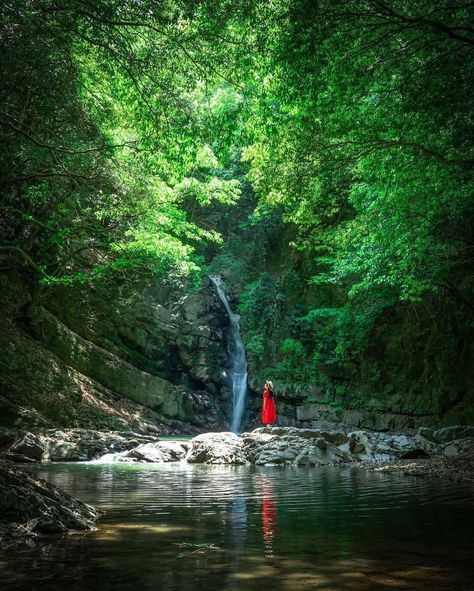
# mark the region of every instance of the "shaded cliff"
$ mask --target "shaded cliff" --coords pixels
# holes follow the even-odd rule
[[[0,381],[0,424],[22,428],[69,427],[128,429],[169,433],[228,429],[232,403],[228,380],[229,361],[227,356],[228,314],[207,277],[198,288],[163,280],[91,284],[79,287],[57,287],[40,298],[30,296],[20,278],[4,277],[0,338],[3,354]],[[233,309],[241,313],[243,335],[249,367],[249,386],[244,423],[247,428],[259,424],[260,394],[263,381],[269,377],[275,381],[280,424],[306,427],[332,423],[379,430],[409,430],[418,427],[474,423],[471,326],[460,309],[440,308],[439,303],[381,308],[364,334],[364,344],[337,358],[335,336],[340,327],[333,317],[314,317],[307,311],[326,306],[320,289],[305,287],[301,268],[294,268],[291,283],[284,243],[272,251],[271,272],[245,266],[245,251],[223,270],[217,258],[213,267],[224,275]]]
[[[108,285],[55,289],[38,304],[33,302],[20,282],[10,280],[3,285],[7,306],[3,308],[1,338],[4,351],[0,401],[2,424],[19,426],[69,426],[107,428],[131,427],[136,429],[182,432],[224,427],[227,421],[229,396],[224,372],[226,367],[225,342],[228,319],[209,281],[205,279],[200,289],[189,292],[185,288],[163,282],[139,283],[116,287]]]

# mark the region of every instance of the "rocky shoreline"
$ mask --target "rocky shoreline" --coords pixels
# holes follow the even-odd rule
[[[455,471],[457,464],[453,459],[470,455],[474,448],[474,427],[464,426],[455,426],[436,430],[420,428],[416,435],[384,433],[358,430],[353,432],[319,429],[302,429],[294,427],[273,427],[259,428],[238,436],[230,432],[205,433],[186,441],[174,441],[160,440],[159,436],[113,431],[100,431],[80,429],[48,430],[36,433],[21,433],[7,441],[4,434],[4,458],[16,462],[87,461],[134,463],[139,462],[158,463],[184,461],[189,463],[312,466],[357,462],[368,469],[374,466],[378,469],[407,470],[409,465],[412,473],[419,471],[416,467],[433,465],[431,472],[451,473]]]
[[[103,463],[156,463],[179,462],[213,464],[270,466],[302,466],[347,465],[382,473],[441,478],[457,481],[474,482],[474,427],[456,426],[436,430],[421,428],[416,435],[393,434],[365,431],[343,431],[286,427],[259,428],[239,436],[230,432],[205,433],[186,441],[160,440],[156,435],[141,435],[129,432],[100,431],[80,429],[48,430],[36,433],[0,432],[0,446],[4,449],[0,465],[0,548],[12,548],[24,545],[34,545],[34,539],[40,534],[92,529],[99,515],[96,509],[72,498],[52,484],[34,478],[17,467],[15,463],[70,461],[93,461]]]
[[[102,431],[86,429],[49,429],[37,433],[25,432],[12,436],[3,457],[11,461],[21,463],[59,461],[88,461],[99,457],[105,454],[119,452],[132,449],[141,444],[160,441],[158,437],[153,435],[144,435],[131,432],[113,431]]]
[[[387,474],[395,474],[405,476],[409,476],[437,478],[459,482],[467,482],[474,483],[474,448],[453,457],[440,457],[409,460],[395,460],[388,462],[379,462],[369,461],[358,464],[365,470]]]
[[[35,539],[44,534],[58,534],[78,530],[93,530],[100,513],[93,507],[73,498],[54,485],[43,480],[34,478],[10,462],[0,459],[0,549],[14,549],[24,546],[35,547]]]

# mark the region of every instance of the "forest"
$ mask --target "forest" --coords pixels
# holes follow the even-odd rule
[[[67,294],[101,292],[117,298],[157,281],[192,294],[208,274],[222,275],[238,309],[250,369],[250,385],[258,390],[263,379],[272,378],[284,396],[332,405],[333,409],[390,407],[398,412],[445,417],[448,424],[472,421],[473,238],[473,5],[453,2],[266,0],[181,0],[124,2],[116,0],[6,0],[1,7],[1,47],[0,250],[6,321],[27,322],[39,307],[59,308]],[[13,379],[7,369],[2,383],[7,391]]]
[[[474,2],[446,0],[0,0],[0,578],[2,591],[309,591],[466,591],[472,588],[474,526]]]

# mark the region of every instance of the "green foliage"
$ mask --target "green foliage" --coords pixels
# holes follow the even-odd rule
[[[423,3],[310,0],[142,2],[41,0],[34,2],[4,1],[0,25],[0,124],[1,258],[3,270],[20,269],[35,286],[123,278],[133,273],[157,274],[172,278],[189,278],[195,286],[206,269],[222,274],[241,296],[240,311],[249,356],[257,367],[287,383],[315,383],[344,393],[337,379],[354,375],[380,321],[404,306],[445,307],[472,319],[474,185],[472,5],[429,1]]]
[[[219,275],[228,278],[230,284],[234,284],[239,282],[246,275],[245,264],[242,260],[237,258],[228,252],[219,252],[212,260],[208,268],[209,273],[213,275]]]
[[[278,279],[269,274],[263,273],[257,280],[247,285],[240,298],[239,313],[245,316],[246,327],[250,330],[258,330],[267,337],[275,327],[281,316],[283,309],[284,296],[281,291]]]
[[[288,338],[283,341],[281,348],[283,354],[287,355],[296,360],[304,359],[305,355],[305,349],[301,342],[291,338]]]
[[[310,378],[308,372],[308,367],[306,363],[307,352],[301,342],[291,338],[286,338],[281,345],[281,351],[283,358],[276,366],[272,377],[281,382],[288,384],[307,384]]]
[[[112,0],[80,4],[43,0],[33,3],[4,2],[0,30],[2,53],[0,94],[2,98],[0,172],[2,225],[9,230],[2,232],[1,253],[8,267],[21,266],[43,284],[82,282],[111,275],[141,272],[183,276],[200,272],[205,244],[220,242],[219,232],[192,219],[188,203],[201,207],[216,204],[232,207],[240,197],[239,179],[222,177],[219,159],[208,142],[215,137],[210,120],[221,124],[234,118],[241,99],[221,86],[225,73],[216,69],[217,48],[214,32],[224,27],[230,17],[218,9],[210,20],[206,5],[199,7],[194,3],[124,3]],[[226,155],[227,141],[218,143],[221,154]]]
[[[466,265],[470,265],[471,234],[474,154],[472,144],[472,105],[468,81],[473,73],[471,36],[457,37],[454,31],[472,18],[472,7],[446,7],[434,2],[411,8],[403,2],[363,4],[346,0],[335,7],[330,3],[301,0],[295,3],[281,2],[278,17],[271,21],[262,77],[265,73],[264,97],[253,125],[256,141],[243,152],[250,165],[250,176],[263,204],[283,208],[285,221],[298,225],[299,235],[294,247],[314,256],[320,266],[314,281],[343,287],[350,298],[382,288],[404,300],[417,301],[428,293],[446,289],[462,292]]]
[[[254,360],[258,363],[263,361],[266,350],[266,345],[264,335],[259,333],[255,333],[249,338],[246,343],[246,349],[247,353],[251,355]]]
[[[280,1],[269,10],[259,4],[257,11],[268,20],[256,34],[263,49],[254,67],[260,86],[255,96],[248,134],[252,141],[242,151],[259,202],[247,225],[271,223],[273,212],[279,212],[281,224],[296,231],[285,247],[279,247],[280,268],[274,274],[277,278],[290,266],[303,281],[295,290],[304,305],[293,299],[289,288],[279,289],[285,306],[272,326],[264,314],[273,304],[260,305],[259,281],[245,292],[256,300],[250,305],[246,299],[243,313],[251,325],[259,317],[268,343],[265,364],[275,365],[275,377],[288,382],[310,382],[341,389],[334,376],[354,376],[364,353],[370,345],[378,323],[403,305],[422,306],[440,301],[452,311],[460,306],[463,314],[472,317],[473,245],[472,234],[474,182],[473,109],[470,82],[473,74],[472,47],[474,41],[469,26],[474,16],[472,6],[433,2],[421,4],[343,1],[339,2]],[[304,348],[306,369],[303,373],[286,340],[289,335]],[[268,249],[261,271],[271,262]]]

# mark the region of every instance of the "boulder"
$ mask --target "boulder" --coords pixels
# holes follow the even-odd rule
[[[409,457],[411,455],[416,457],[419,453],[424,451],[418,444],[414,438],[404,435],[392,435],[384,434],[383,440],[389,451],[389,454],[397,458]]]
[[[0,545],[7,546],[16,538],[27,538],[37,532],[46,533],[61,533],[70,530],[92,530],[99,515],[98,511],[93,507],[73,498],[54,485],[43,480],[38,480],[18,469],[15,465],[5,461],[0,461]]]
[[[451,441],[465,439],[474,437],[474,426],[462,426],[452,426],[439,429],[433,432],[432,435],[434,441],[439,444],[446,443]]]
[[[296,437],[304,439],[313,439],[321,437],[337,445],[343,444],[348,442],[348,435],[341,431],[333,430],[335,431],[329,431],[321,429],[300,428],[294,427],[262,427],[254,430],[251,434],[254,436],[258,434],[270,434],[275,436],[292,437]],[[249,435],[248,433],[243,435]]]
[[[68,429],[62,430],[54,429],[35,434],[27,433],[21,436],[9,449],[5,454],[6,459],[22,462],[27,461],[86,461],[94,459],[108,453],[126,451],[138,446],[138,444],[158,441],[157,437],[126,432],[90,430],[86,429]]]
[[[404,435],[397,435],[384,433],[361,431],[357,431],[349,434],[349,450],[356,460],[377,460],[381,461],[398,458],[406,458],[425,457],[429,456],[432,450],[432,446],[427,442],[427,444],[416,438]]]
[[[470,438],[458,439],[454,440],[447,443],[441,446],[443,456],[448,457],[453,457],[466,452],[472,452],[474,449],[474,437],[468,437]]]
[[[429,457],[434,453],[439,452],[438,448],[423,438],[364,431],[355,431],[348,434],[341,431],[331,431],[320,429],[300,429],[292,427],[273,427],[269,428],[260,428],[248,433],[243,434],[244,451],[249,461],[258,465],[273,464],[312,465],[320,465],[350,461],[369,460],[381,461],[399,458],[416,458]]]
[[[246,456],[251,462],[257,465],[279,465],[283,464],[300,465],[321,465],[349,461],[351,457],[347,450],[349,438],[344,433],[336,432],[330,432],[314,429],[299,429],[291,427],[259,428],[250,433],[244,433],[242,437]]]
[[[47,432],[45,436],[48,445],[45,460],[56,461],[86,461],[99,457],[105,453],[125,451],[137,446],[137,444],[158,441],[158,438],[154,436],[139,435],[134,433],[107,431],[101,431],[77,429],[71,429],[71,430]]]
[[[436,441],[434,437],[434,430],[430,428],[426,427],[420,427],[418,431],[417,437],[425,440],[434,444]]]
[[[191,440],[191,447],[186,459],[190,463],[221,464],[246,464],[248,461],[243,450],[243,440],[235,434],[230,432],[224,432],[222,433],[208,433],[199,435]]]
[[[317,438],[311,445],[304,448],[295,459],[293,463],[297,465],[309,465],[313,466],[330,464],[350,461],[350,456],[346,451],[341,449],[335,445],[322,438]]]
[[[123,461],[130,460],[134,460],[138,462],[163,463],[168,462],[176,462],[184,459],[190,447],[189,442],[169,441],[163,441],[159,442],[142,444],[135,448],[122,454]]]
[[[41,461],[46,451],[46,446],[44,441],[38,436],[32,433],[26,433],[13,443],[6,453],[6,457],[12,461],[25,462],[30,462]]]

